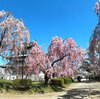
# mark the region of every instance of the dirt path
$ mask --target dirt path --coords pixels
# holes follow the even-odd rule
[[[41,95],[39,94],[40,95],[35,94],[37,95],[0,95],[0,99],[100,99],[100,83],[96,82],[94,83],[77,83],[73,84],[68,88],[64,90],[66,91],[61,92],[59,92],[55,93],[57,92],[51,93],[49,93]]]
[[[71,86],[71,89],[67,90],[66,89],[66,94],[60,95],[59,94],[57,99],[100,99],[100,83],[96,82],[94,83],[78,83],[75,85]]]

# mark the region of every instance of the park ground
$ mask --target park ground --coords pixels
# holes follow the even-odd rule
[[[70,85],[70,86],[66,88],[61,92],[56,92],[41,94],[27,95],[23,94],[25,95],[6,94],[2,94],[0,95],[0,99],[100,99],[100,82],[81,82],[79,83],[74,83]]]

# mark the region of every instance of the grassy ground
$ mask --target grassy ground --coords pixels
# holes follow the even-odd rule
[[[0,93],[7,93],[11,94],[9,93],[16,94],[33,94],[37,93],[41,94],[51,92],[58,92],[64,90],[62,89],[67,87],[72,83],[69,83],[63,86],[64,87],[59,87],[51,85],[45,86],[43,83],[39,82],[32,82],[32,87],[31,85],[30,89],[22,91],[23,90],[14,90],[12,85],[13,81],[9,80],[4,80],[0,79]]]

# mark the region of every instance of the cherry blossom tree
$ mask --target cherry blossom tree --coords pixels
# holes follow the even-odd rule
[[[37,44],[36,40],[35,42],[34,40],[32,43],[33,46],[30,52],[26,58],[25,61],[27,66],[29,66],[28,71],[28,73],[32,73],[35,72],[33,73],[38,74],[41,68],[42,71],[45,70],[46,67],[44,66],[45,64],[46,59],[46,55],[44,51],[42,50],[41,49]]]
[[[2,58],[7,58],[7,56],[11,56],[13,55],[18,56],[16,55],[21,54],[22,49],[23,51],[24,45],[23,43],[29,43],[29,34],[28,30],[24,25],[24,24],[21,19],[15,18],[13,16],[11,13],[11,12],[6,11],[2,10],[1,12],[0,10],[0,56],[4,57]]]
[[[49,45],[48,52],[48,57],[51,63],[51,65],[53,68],[57,68],[57,70],[53,73],[55,73],[59,76],[68,76],[72,77],[76,75],[78,66],[84,58],[83,56],[82,49],[78,47],[77,46],[75,42],[72,38],[65,39],[63,40],[60,38],[56,36],[57,37],[53,37],[51,41],[51,44]]]
[[[25,70],[26,74],[30,74],[34,73],[35,74],[39,74],[40,71],[43,71],[45,75],[46,74],[47,74],[49,78],[50,74],[53,74],[50,72],[54,72],[53,71],[50,65],[50,62],[47,55],[46,54],[40,47],[41,46],[38,46],[37,42],[34,40],[32,44],[33,47],[32,47],[30,52],[27,56],[25,60],[26,66],[27,66],[27,70]]]
[[[56,74],[56,77],[64,76],[68,76],[73,77],[77,72],[77,68],[79,64],[83,59],[83,55],[82,50],[78,47],[77,46],[75,42],[70,38],[62,40],[62,39],[56,36],[57,37],[53,37],[50,44],[48,48],[48,52],[46,55],[45,52],[37,45],[36,41],[33,41],[33,46],[30,52],[30,55],[29,53],[25,60],[27,67],[28,65],[27,73],[33,73],[37,74],[40,72],[38,71],[43,71],[45,75],[45,83],[47,83],[53,75],[54,78]]]
[[[24,51],[25,49],[25,47],[24,45],[26,44],[26,46],[29,42],[29,34],[28,30],[24,25],[23,21],[20,19],[12,17],[14,16],[10,13],[12,12],[5,11],[4,10],[0,11],[0,56],[4,58],[2,59],[6,59],[10,61],[14,60],[13,61],[14,63],[16,65],[18,64],[15,63],[18,58],[20,54],[21,56]],[[16,67],[15,65],[16,71],[17,69],[17,65]],[[23,70],[22,73],[23,75]]]
[[[97,25],[93,31],[93,33],[90,39],[89,44],[89,58],[91,66],[91,70],[92,70],[96,73],[100,74],[100,0],[98,0],[98,1],[95,6],[95,11],[97,15],[98,19],[98,24]]]

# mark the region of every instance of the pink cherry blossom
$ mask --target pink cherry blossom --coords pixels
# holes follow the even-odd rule
[[[53,37],[50,44],[48,48],[48,53],[46,54],[38,45],[36,41],[32,41],[34,42],[32,44],[34,45],[31,50],[29,54],[27,56],[25,60],[25,62],[29,69],[29,72],[27,73],[33,73],[38,74],[41,70],[43,71],[45,75],[47,75],[48,78],[52,78],[54,73],[55,76],[56,74],[56,77],[64,76],[68,76],[73,77],[76,75],[78,70],[77,69],[79,64],[83,61],[84,57],[84,56],[80,47],[77,46],[75,42],[72,38],[64,39],[63,41],[63,39],[56,36],[57,37]]]
[[[19,52],[20,55],[23,49],[24,51],[24,43],[29,43],[29,33],[27,29],[24,25],[23,21],[19,19],[14,18],[12,14],[11,13],[11,12],[6,11],[2,10],[4,11],[0,11],[0,56],[4,57],[5,58],[9,56],[15,55],[17,56]]]

